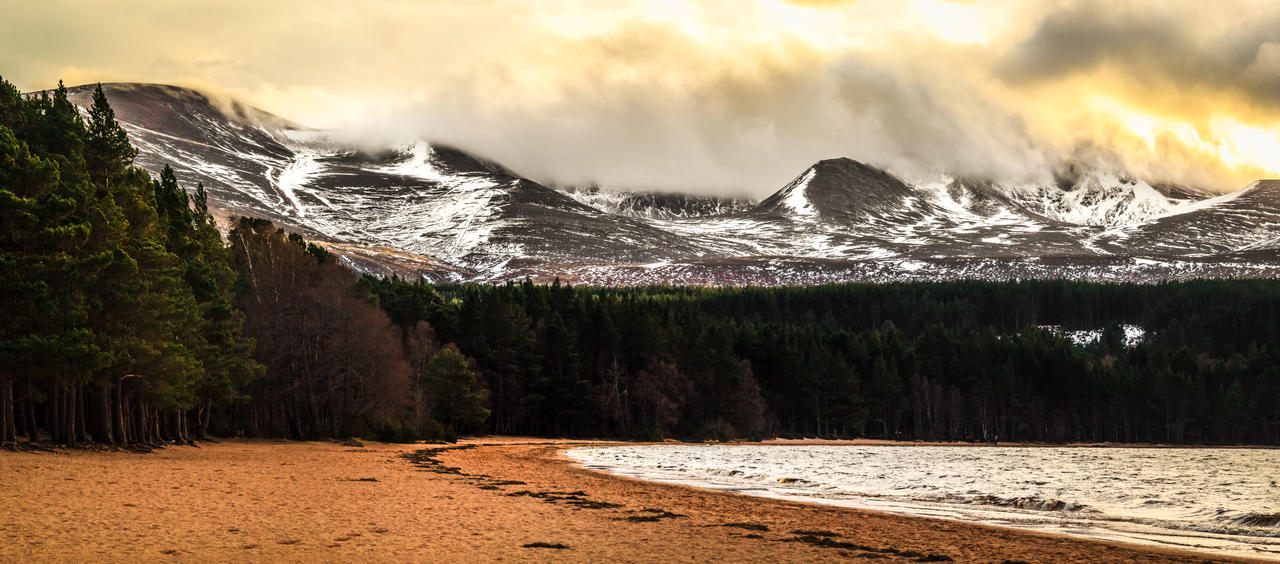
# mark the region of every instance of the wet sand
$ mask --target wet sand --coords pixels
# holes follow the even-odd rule
[[[134,560],[333,561],[814,561],[877,558],[893,561],[1053,562],[1114,561],[1204,562],[1218,557],[1018,531],[1011,529],[783,501],[639,481],[587,470],[564,457],[566,446],[604,443],[487,438],[465,441],[458,446],[367,444],[363,449],[318,442],[233,441],[163,449],[152,454],[76,451],[62,454],[0,452],[0,561]]]

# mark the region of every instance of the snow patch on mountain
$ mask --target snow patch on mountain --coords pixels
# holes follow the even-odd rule
[[[1181,206],[1192,202],[1167,197],[1144,181],[1096,170],[1084,174],[1070,186],[1050,185],[1027,185],[1006,187],[1008,196],[1031,212],[1068,224],[1106,227],[1117,227],[1142,223],[1173,212]]]
[[[402,160],[395,164],[377,167],[371,167],[372,171],[388,174],[412,177],[434,182],[446,181],[450,177],[445,174],[436,166],[435,159],[436,154],[432,147],[424,141],[418,141],[403,147],[399,150]]]
[[[266,176],[272,179],[274,185],[285,197],[298,217],[306,217],[306,212],[304,206],[297,196],[297,191],[305,188],[309,179],[320,172],[320,168],[316,160],[316,153],[300,149],[278,175],[273,176],[270,170]]]
[[[812,218],[818,214],[817,210],[806,197],[806,189],[817,173],[817,168],[810,168],[800,179],[787,189],[788,191],[782,200],[785,206],[791,210],[795,215],[804,218]]]
[[[922,182],[914,184],[915,189],[930,201],[942,208],[958,216],[978,216],[970,208],[972,197],[967,191],[955,191],[949,190],[958,179],[944,174],[938,180]]]
[[[753,203],[747,199],[676,193],[641,192],[593,187],[582,189],[570,187],[559,191],[580,203],[609,214],[647,220],[669,220],[720,216],[740,212],[750,208]]]
[[[1163,217],[1169,217],[1209,209],[1220,207],[1239,198],[1259,189],[1265,181],[1255,181],[1244,188],[1239,190],[1211,198],[1195,201],[1186,202],[1169,211]]]

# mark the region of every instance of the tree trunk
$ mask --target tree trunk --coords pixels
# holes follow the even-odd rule
[[[321,412],[318,399],[313,385],[308,385],[309,406],[312,418],[312,426],[309,439],[316,440],[320,439],[320,434],[323,428],[322,421]]]
[[[26,404],[27,400],[24,398],[21,402],[15,398],[12,398],[14,409],[14,415],[15,435],[27,436],[30,442],[29,428],[30,429],[27,415]]]
[[[105,378],[99,381],[99,388],[101,400],[99,422],[98,424],[101,435],[99,439],[108,444],[114,446],[118,446],[113,428],[112,406],[111,397],[108,381]]]
[[[119,445],[127,445],[130,441],[128,433],[125,424],[125,412],[123,389],[123,377],[117,383],[115,390],[114,423],[116,432],[114,433]]]
[[[85,398],[85,390],[83,385],[77,385],[75,398],[77,403],[76,409],[77,417],[76,423],[78,432],[77,439],[78,442],[90,442],[94,439],[90,436],[87,424],[87,407],[88,403]]]
[[[146,412],[144,407],[138,399],[134,398],[131,402],[132,422],[133,430],[131,433],[131,442],[135,444],[143,444],[148,442],[146,418]]]
[[[63,442],[63,430],[61,382],[61,378],[55,378],[50,390],[50,397],[49,408],[46,413],[48,422],[46,426],[50,436],[50,441],[55,444],[59,444]]]
[[[0,446],[15,447],[17,442],[16,424],[13,407],[13,378],[8,375],[0,376]]]
[[[208,429],[211,417],[211,400],[206,400],[199,411],[197,418],[198,422],[197,439],[203,440],[207,437]]]
[[[181,430],[181,412],[177,410],[173,410],[168,413],[168,418],[170,422],[169,426],[169,433],[171,434],[172,440],[175,444],[184,444],[183,442]]]
[[[194,444],[189,431],[189,413],[185,410],[179,411],[179,432],[184,444]]]
[[[27,396],[24,402],[26,410],[27,416],[25,417],[27,426],[28,436],[28,442],[39,442],[39,437],[38,422],[35,411],[35,391],[29,380],[27,383]]]
[[[152,415],[152,444],[156,444],[158,445],[163,444],[162,434],[161,433],[159,411],[157,408],[150,408]]]
[[[172,435],[174,443],[179,445],[186,444],[182,428],[182,421],[184,418],[183,412],[179,410],[172,410],[168,416],[171,422],[169,429]]]
[[[153,426],[153,415],[149,406],[143,403],[141,399],[135,400],[136,408],[140,414],[139,442],[152,446],[155,442],[152,430]]]
[[[290,431],[293,439],[296,440],[303,440],[302,433],[302,427],[300,422],[300,418],[293,407],[293,406],[286,404],[283,409],[284,415],[289,424]],[[271,420],[268,417],[267,421],[269,425]]]
[[[72,389],[66,390],[63,394],[65,409],[64,417],[65,421],[65,442],[68,447],[74,448],[79,446],[76,422],[77,422],[76,399],[76,394],[73,385]]]
[[[160,443],[170,443],[172,427],[170,419],[170,412],[160,410],[156,409],[155,414],[157,426],[157,435]]]

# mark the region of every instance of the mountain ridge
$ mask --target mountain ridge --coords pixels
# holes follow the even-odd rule
[[[609,201],[546,187],[489,160],[446,145],[417,142],[369,150],[334,142],[328,132],[308,129],[236,101],[220,104],[200,93],[174,86],[103,84],[120,120],[139,149],[138,164],[153,171],[171,163],[184,183],[204,182],[216,214],[262,216],[331,246],[352,265],[369,272],[444,280],[500,280],[523,276],[607,283],[806,283],[815,280],[950,278],[1083,277],[1147,280],[1205,275],[1273,275],[1280,260],[1266,257],[1280,233],[1280,182],[1262,181],[1240,192],[1212,198],[1177,185],[1154,186],[1120,173],[1077,169],[1070,182],[1020,187],[958,177],[931,184],[910,184],[889,172],[846,157],[821,159],[758,204],[726,204],[694,196],[663,199],[623,194]],[[85,106],[91,86],[70,88],[72,100]],[[1249,250],[1247,259],[1231,254]]]

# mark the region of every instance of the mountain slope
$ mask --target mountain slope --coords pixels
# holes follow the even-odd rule
[[[583,190],[570,189],[563,192],[579,202],[610,214],[643,219],[681,219],[702,217],[735,213],[750,208],[754,203],[741,199],[673,193],[638,192],[603,190],[596,187]]]
[[[521,177],[497,164],[450,147],[418,142],[372,150],[338,142],[332,133],[308,129],[243,104],[222,102],[192,90],[160,85],[108,84],[103,89],[140,152],[136,163],[153,171],[172,163],[184,183],[203,182],[216,214],[263,216],[324,243],[354,266],[367,271],[453,280],[497,280],[526,276],[615,284],[644,282],[733,284],[905,279],[1059,277],[1153,280],[1198,276],[1273,276],[1280,244],[1280,183],[1267,181],[1230,195],[1211,198],[1197,191],[1174,186],[1154,186],[1121,174],[1076,169],[1047,186],[1004,186],[990,182],[951,178],[935,184],[912,185],[880,169],[846,158],[819,161],[759,204],[694,196],[556,191]],[[72,88],[72,99],[87,106],[92,87]]]
[[[1256,182],[1239,191],[1177,208],[1148,222],[1110,233],[1104,243],[1112,249],[1140,249],[1146,253],[1161,255],[1180,255],[1201,256],[1273,248],[1280,233],[1280,181],[1269,180]]]
[[[898,212],[903,201],[913,195],[912,188],[886,172],[847,158],[839,158],[819,161],[790,183],[762,202],[752,211],[757,214],[772,214],[798,220],[854,220],[866,217],[881,216]]]
[[[307,130],[271,115],[237,105],[222,109],[204,94],[186,89],[156,85],[106,84],[104,90],[139,151],[138,164],[155,171],[170,163],[185,182],[203,182],[219,214],[262,216],[326,241],[381,247],[439,258],[466,270],[492,270],[514,259],[563,260],[650,261],[697,253],[698,249],[680,238],[636,220],[609,215],[456,149],[419,143],[369,154],[332,141],[324,132]],[[87,106],[93,88],[85,86],[70,90],[74,101]]]

